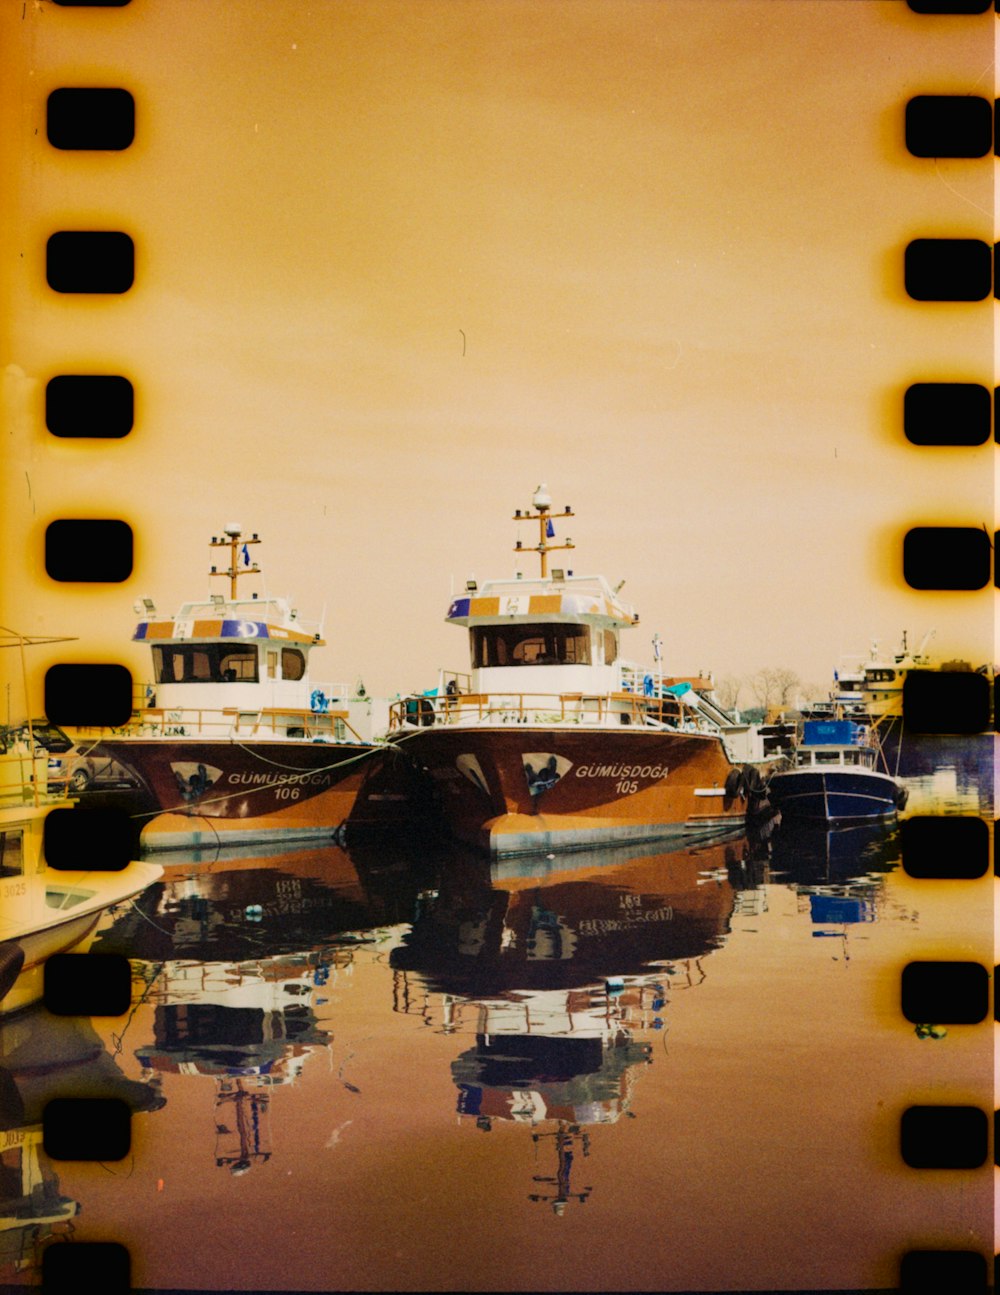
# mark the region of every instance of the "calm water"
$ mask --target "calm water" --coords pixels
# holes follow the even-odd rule
[[[911,1102],[992,1102],[992,1034],[988,1026],[947,1026],[924,1038],[899,1013],[899,970],[912,958],[992,958],[992,882],[918,883],[902,872],[897,826],[775,833],[762,843],[739,838],[709,847],[578,854],[500,867],[438,843],[314,849],[254,857],[172,856],[163,881],[108,920],[95,948],[132,958],[135,1003],[127,1019],[62,1020],[31,1010],[0,1027],[0,1275],[29,1285],[46,1240],[120,1239],[131,1247],[136,1285],[195,1289],[724,1290],[892,1287],[901,1253],[911,1246],[958,1245],[992,1251],[992,1172],[912,1171],[898,1157],[898,1118]],[[50,1162],[38,1145],[41,1108],[52,1095],[120,1095],[134,1108],[132,1156],[105,1166]],[[992,745],[949,742],[906,754],[911,811],[992,814]]]

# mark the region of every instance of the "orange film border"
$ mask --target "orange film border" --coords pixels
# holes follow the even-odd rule
[[[918,302],[981,302],[996,293],[995,248],[980,239],[915,239],[905,248],[903,273],[906,293]],[[976,591],[989,586],[996,542],[981,527],[913,527],[904,538],[902,565],[905,582],[916,590]],[[900,1153],[906,1164],[919,1169],[981,1169],[988,1159],[990,1130],[987,1112],[974,1106],[912,1104],[901,1116]],[[983,98],[925,94],[913,97],[904,108],[906,149],[916,158],[983,158],[993,146],[995,106]],[[990,392],[986,386],[966,383],[913,383],[904,394],[903,432],[913,445],[978,446],[990,440]],[[903,730],[934,733],[981,733],[994,727],[992,691],[986,678],[954,672],[913,672],[904,683]],[[977,963],[936,961],[908,963],[901,976],[901,1011],[921,1029],[923,1021],[981,1024],[989,1013],[989,972]],[[974,879],[984,876],[989,866],[989,828],[982,820],[915,817],[901,826],[903,865],[910,875],[932,883],[935,878]],[[972,1250],[912,1249],[900,1262],[900,1287],[903,1291],[936,1289],[987,1290],[987,1259]],[[981,14],[990,8],[989,0],[906,0],[913,11],[925,14]]]

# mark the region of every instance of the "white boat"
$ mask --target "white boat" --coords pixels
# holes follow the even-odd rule
[[[804,704],[801,709],[802,718],[809,720],[831,720],[839,717],[853,719],[863,723],[868,720],[868,709],[864,694],[865,680],[865,667],[861,656],[843,657],[838,667],[834,669],[832,686],[827,697]]]
[[[162,871],[158,866],[133,861],[119,871],[52,869],[44,856],[44,820],[53,809],[71,809],[74,802],[47,790],[48,752],[34,743],[31,722],[27,722],[28,739],[0,753],[0,1015],[16,1011],[44,997],[44,963],[54,953],[85,952],[104,913],[113,905],[130,899],[158,878]],[[0,628],[0,646],[39,642]]]
[[[709,836],[741,828],[761,786],[763,747],[751,725],[738,723],[711,701],[709,679],[664,677],[658,664],[647,670],[620,657],[620,634],[638,623],[639,617],[601,575],[577,575],[571,570],[548,567],[548,554],[574,545],[548,542],[572,511],[553,514],[545,485],[533,495],[534,512],[516,512],[514,521],[538,525],[539,543],[517,553],[538,552],[541,577],[467,582],[465,595],[453,599],[446,616],[450,624],[468,627],[472,673],[443,675],[432,692],[403,699],[393,708],[390,735],[434,779],[444,820],[455,837],[496,854],[519,854],[679,836]]]
[[[864,668],[863,700],[866,713],[872,721],[902,715],[903,690],[907,673],[911,670],[938,670],[942,665],[924,650],[935,631],[930,630],[924,636],[916,651],[910,651],[904,630],[899,650],[888,657],[881,654],[877,640],[872,643],[870,657]],[[950,663],[953,668],[957,663]]]

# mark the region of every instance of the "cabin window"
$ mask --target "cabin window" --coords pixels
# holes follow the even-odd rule
[[[475,668],[551,665],[578,665],[591,663],[590,632],[588,626],[569,624],[505,624],[505,625],[473,627],[471,631],[472,663]]]
[[[828,765],[841,763],[840,752],[835,752],[817,751],[815,754],[815,763]]]
[[[604,646],[604,662],[607,666],[611,664],[617,659],[617,637],[613,630],[605,630],[603,634]]]
[[[0,878],[19,876],[23,874],[23,834],[21,829],[0,832]]]
[[[267,650],[266,657],[267,677],[271,679],[275,678],[277,674],[277,667],[278,655],[277,651],[271,650]]]
[[[285,647],[282,651],[282,677],[287,680],[300,680],[305,675],[305,661],[304,654],[299,650]]]
[[[896,677],[896,671],[891,669],[868,670],[866,680],[868,682],[877,682],[882,683],[895,681]]]
[[[229,681],[256,682],[258,678],[258,654],[255,645],[183,645],[157,646],[153,648],[154,675],[156,683],[203,682],[207,683]]]

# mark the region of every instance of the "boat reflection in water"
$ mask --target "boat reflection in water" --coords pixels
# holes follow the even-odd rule
[[[884,897],[886,875],[900,865],[901,853],[898,822],[882,821],[835,828],[782,824],[770,840],[770,866],[773,879],[791,887],[799,897],[801,911],[808,911],[814,938],[830,937],[843,939],[843,958],[848,961],[848,927],[878,920]]]
[[[739,876],[749,846],[743,836],[724,843],[638,855],[635,848],[532,860],[488,861],[473,855],[454,856],[443,866],[438,893],[427,901],[408,935],[391,953],[396,1011],[421,1015],[439,1032],[472,1035],[475,1040],[451,1064],[459,1113],[485,1132],[499,1119],[529,1126],[536,1151],[547,1148],[554,1160],[552,1172],[534,1174],[530,1200],[549,1203],[556,1214],[589,1197],[591,1186],[572,1183],[573,1164],[590,1152],[590,1128],[630,1116],[635,1080],[653,1059],[653,1038],[666,1027],[672,995],[697,987],[706,977],[705,960],[726,938],[737,895],[729,875]]]
[[[801,823],[782,823],[770,838],[770,865],[772,877],[787,884],[803,886],[841,883],[871,876],[885,875],[900,865],[901,852],[898,822],[892,819],[835,828]]]
[[[214,1084],[215,1164],[238,1176],[271,1157],[270,1106],[273,1090],[297,1081],[309,1056],[332,1045],[332,1035],[320,1027],[314,1011],[341,972],[350,968],[358,946],[384,942],[388,929],[412,914],[415,892],[393,867],[366,866],[337,847],[305,847],[275,855],[245,850],[171,855],[162,880],[145,901],[108,932],[98,951],[127,951],[142,978],[137,995],[154,1006],[154,1039],[134,1052],[148,1080],[160,1083],[164,1074],[209,1077]]]
[[[42,1251],[48,1243],[72,1241],[81,1203],[61,1193],[59,1179],[43,1147],[43,1110],[50,1100],[57,1097],[113,1098],[124,1101],[134,1112],[158,1111],[165,1103],[158,1086],[127,1079],[98,1036],[89,1018],[55,1017],[37,1006],[0,1021],[0,1284],[40,1272]]]

